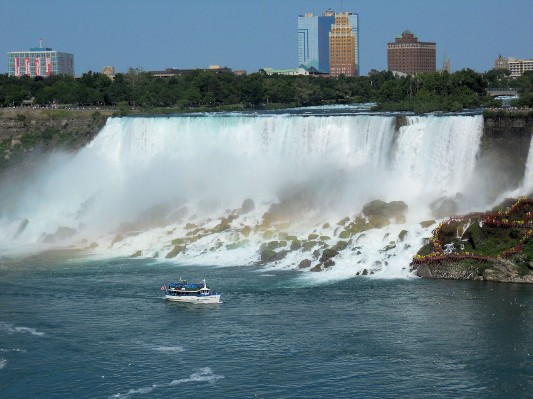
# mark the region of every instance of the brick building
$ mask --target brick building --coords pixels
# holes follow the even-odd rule
[[[417,37],[409,31],[405,30],[400,37],[396,37],[395,42],[387,44],[387,48],[388,70],[413,75],[419,72],[432,72],[436,71],[436,44],[433,42],[419,42]]]

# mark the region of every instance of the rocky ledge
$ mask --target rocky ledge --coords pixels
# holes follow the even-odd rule
[[[508,199],[490,212],[472,214],[448,219],[436,228],[433,235],[418,252],[411,264],[411,269],[416,271],[417,275],[424,278],[433,278],[528,283],[533,283],[533,198]]]

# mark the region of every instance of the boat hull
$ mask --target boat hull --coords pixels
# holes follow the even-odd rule
[[[216,295],[194,296],[185,296],[169,295],[165,295],[165,300],[176,302],[195,303],[220,303],[220,295]]]

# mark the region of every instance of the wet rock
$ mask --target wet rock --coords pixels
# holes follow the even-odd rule
[[[143,254],[142,250],[137,250],[136,252],[131,255],[131,257],[141,257]]]
[[[24,231],[27,226],[29,222],[29,220],[25,218],[21,220],[15,232],[12,237],[12,238],[16,238]]]
[[[389,219],[385,216],[381,215],[371,215],[367,218],[369,219],[369,223],[372,227],[380,229],[390,224],[390,223]]]
[[[213,231],[216,233],[220,233],[224,231],[229,230],[231,227],[229,218],[222,218],[220,224],[214,227]]]
[[[344,239],[348,239],[350,238],[352,233],[350,231],[344,230],[340,232],[339,237],[339,238]]]
[[[164,257],[168,259],[176,257],[179,254],[185,251],[186,250],[186,246],[179,245],[175,245],[173,249]]]
[[[420,222],[421,227],[426,228],[430,227],[431,226],[437,222],[434,220],[426,220],[428,221],[424,221]]]
[[[241,213],[244,214],[248,213],[254,210],[255,209],[255,205],[253,200],[248,198],[249,199],[245,199],[241,207]]]
[[[124,237],[121,234],[117,233],[113,239],[111,243],[111,247],[112,246],[117,243],[123,240]]]
[[[461,202],[463,198],[460,194],[457,194],[455,198],[447,197],[442,197],[430,204],[430,209],[433,217],[437,219],[441,219],[458,214],[461,206]]]
[[[226,245],[226,249],[231,250],[232,250],[245,247],[249,245],[249,240],[245,239],[244,240],[233,243]]]
[[[272,238],[274,234],[274,231],[270,230],[268,230],[263,233],[263,238],[264,240],[268,240]]]
[[[322,269],[321,264],[318,264],[316,265],[312,268],[309,270],[312,272],[318,272],[322,271]]]
[[[77,230],[76,229],[64,226],[60,226],[57,230],[54,236],[57,240],[64,240],[72,237],[77,234]]]
[[[264,263],[272,262],[278,260],[282,259],[286,256],[287,252],[285,250],[277,252],[273,250],[269,249],[266,249],[261,252],[261,262]]]
[[[338,223],[337,221],[337,225],[341,226],[345,226],[350,220],[350,218],[349,217],[345,217],[345,218],[341,220]]]
[[[331,248],[326,248],[322,253],[322,255],[320,259],[321,262],[324,262],[329,259],[336,256],[338,253],[337,251]]]
[[[349,244],[345,241],[339,241],[331,248],[334,250],[338,252],[344,250],[348,245]]]
[[[406,219],[405,215],[401,214],[403,215],[399,215],[394,218],[394,223],[397,224],[404,224],[406,223]]]
[[[290,248],[291,251],[294,251],[300,249],[302,245],[300,241],[298,239],[294,239],[291,243]]]
[[[399,241],[404,241],[408,234],[408,231],[407,230],[403,230],[399,233],[398,238]]]
[[[309,251],[317,245],[319,243],[316,241],[305,241],[302,243],[302,247],[304,251]]]
[[[246,237],[248,237],[250,235],[251,231],[251,227],[249,226],[244,226],[241,230],[240,232]]]
[[[407,205],[402,201],[392,201],[388,203],[380,200],[373,200],[363,206],[363,210],[362,211],[365,216],[376,215],[382,216],[386,218],[392,218],[396,217],[405,213],[408,209]]]
[[[313,258],[316,259],[318,259],[320,256],[320,251],[318,250],[314,250],[312,254],[313,254]]]
[[[298,268],[302,269],[303,268],[307,268],[311,266],[311,260],[307,259],[304,259],[299,263]]]

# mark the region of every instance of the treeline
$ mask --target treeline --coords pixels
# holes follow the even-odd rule
[[[380,110],[413,110],[417,112],[428,112],[438,110],[457,111],[467,108],[498,105],[486,94],[486,87],[516,87],[522,92],[520,106],[533,106],[533,71],[527,73],[518,79],[510,79],[508,71],[494,70],[483,74],[467,69],[450,74],[446,72],[422,73],[415,76],[396,77],[389,71],[371,71],[368,76],[329,78],[306,76],[263,75],[258,73],[242,76],[226,73],[196,70],[169,78],[157,78],[146,72],[130,69],[127,73],[117,74],[113,81],[104,74],[89,72],[76,79],[70,76],[30,77],[25,76],[18,78],[0,75],[0,106],[5,107],[21,106],[27,100],[33,100],[33,105],[48,106],[52,104],[78,106],[113,106],[125,109],[135,107],[149,109],[170,107],[174,109],[187,110],[198,108],[232,107],[251,108],[275,106],[305,106],[337,103],[376,102]]]

